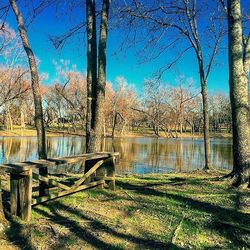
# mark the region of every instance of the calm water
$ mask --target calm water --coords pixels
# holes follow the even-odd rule
[[[105,139],[102,146],[105,151],[119,151],[122,159],[117,167],[117,173],[139,173],[168,172],[174,171],[176,172],[200,169],[204,166],[204,158],[203,143],[202,139],[192,139],[138,138],[121,138],[113,140]],[[9,163],[37,159],[36,141],[36,137],[25,137],[21,138],[11,137],[0,137],[0,163]],[[76,155],[85,152],[85,138],[79,137],[50,137],[47,139],[48,153],[48,157],[54,157]],[[212,139],[211,144],[212,162],[214,167],[224,169],[232,169],[232,144],[230,139]]]

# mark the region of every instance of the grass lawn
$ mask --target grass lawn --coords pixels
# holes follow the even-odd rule
[[[0,249],[250,249],[250,191],[233,189],[225,182],[215,180],[219,173],[200,173],[196,172],[187,174],[157,174],[125,176],[117,178],[117,192],[107,190],[93,189],[85,191],[34,207],[31,222],[27,224],[12,223],[0,240]]]

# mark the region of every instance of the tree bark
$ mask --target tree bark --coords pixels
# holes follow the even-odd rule
[[[249,60],[245,60],[249,55],[249,47],[243,48],[242,29],[242,20],[240,0],[228,0],[228,25],[229,31],[228,35],[229,47],[229,79],[230,95],[232,115],[233,144],[233,160],[234,162],[232,174],[235,178],[233,184],[235,186],[239,186],[245,183],[249,182],[250,154],[250,135],[249,122],[250,114],[249,110],[248,87],[248,74],[249,66],[243,65]]]
[[[98,77],[96,93],[96,105],[94,121],[95,120],[94,128],[95,134],[93,140],[95,150],[93,151],[98,152],[101,148],[101,143],[103,132],[103,128],[102,124],[104,119],[103,114],[104,116],[104,110],[103,110],[105,98],[106,75],[106,53],[108,26],[108,16],[109,12],[110,0],[103,0],[102,10],[101,15],[100,34],[99,36],[98,59]]]
[[[87,27],[87,38],[88,42],[87,49],[87,102],[86,125],[86,153],[94,152],[94,145],[92,141],[94,133],[95,107],[96,96],[97,74],[97,52],[96,29],[95,0],[86,0],[86,5]]]
[[[211,160],[210,141],[210,137],[209,126],[209,122],[208,103],[208,97],[207,95],[206,84],[202,81],[203,82],[201,87],[202,89],[202,93],[203,111],[203,130],[204,144],[205,162],[205,167],[203,167],[207,170],[212,168],[211,164]]]
[[[45,159],[47,158],[46,151],[46,146],[45,133],[43,117],[42,102],[39,83],[39,79],[37,67],[35,59],[34,54],[29,43],[28,37],[23,20],[21,13],[19,10],[15,0],[9,0],[11,6],[15,15],[18,25],[19,32],[21,37],[24,49],[27,55],[30,69],[31,77],[31,81],[34,101],[35,109],[35,124],[37,133],[38,145],[38,154],[39,158]]]

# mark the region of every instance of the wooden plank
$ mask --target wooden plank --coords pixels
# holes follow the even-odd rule
[[[99,176],[96,176],[95,179],[98,180],[102,180],[111,181],[115,180],[115,177]]]
[[[39,195],[41,196],[48,195],[49,193],[49,186],[45,181],[41,180],[39,182]],[[39,168],[39,175],[42,177],[47,178],[48,174],[48,168],[46,167],[42,167],[44,168]]]
[[[29,173],[19,180],[19,191],[20,209],[20,213],[21,219],[25,221],[29,221],[30,220],[31,212],[32,193],[32,170],[29,170]]]
[[[0,168],[5,169],[7,172],[12,173],[22,173],[26,171],[27,171],[32,168],[32,166],[26,163],[24,164],[23,164],[19,166],[18,166],[14,164],[0,164]]]
[[[86,174],[97,162],[101,159],[96,159],[94,160],[86,161],[85,166],[84,174]],[[92,182],[95,175],[95,173],[91,174],[84,182],[86,184],[91,182],[91,180]]]
[[[103,180],[99,180],[101,181],[92,182],[88,184],[84,185],[82,185],[73,190],[72,189],[65,191],[60,192],[56,194],[50,194],[49,196],[39,197],[35,199],[32,200],[32,206],[37,205],[45,202],[51,200],[64,196],[87,189],[93,187],[97,186],[101,184],[103,184],[106,182]]]
[[[20,177],[19,175],[15,174],[10,174],[10,210],[11,216],[16,217],[18,214],[18,181]]]
[[[115,157],[113,156],[109,158],[107,162],[107,165],[108,163],[106,170],[107,168],[107,177],[110,177],[111,179],[112,180],[108,182],[109,188],[111,190],[115,191]]]
[[[49,177],[45,177],[35,173],[33,173],[33,178],[37,179],[38,180],[42,181],[50,185],[51,185],[61,188],[65,190],[69,190],[70,188],[70,187],[66,185],[56,181],[48,178]]]
[[[92,174],[104,163],[104,160],[100,160],[102,161],[99,161],[85,174],[84,175],[82,178],[75,182],[75,184],[71,186],[72,191],[73,190],[79,186]]]
[[[104,180],[104,178],[106,175],[106,170],[105,166],[104,166],[99,167],[96,171],[96,175],[100,177],[100,179]],[[104,185],[103,184],[98,186],[100,189],[104,189]],[[103,164],[105,165],[105,163]]]

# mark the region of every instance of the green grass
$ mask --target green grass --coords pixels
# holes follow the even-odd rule
[[[233,189],[225,182],[216,180],[218,173],[196,173],[185,174],[166,174],[136,175],[117,178],[117,192],[106,190],[93,189],[77,193],[33,208],[31,223],[25,224],[14,224],[9,227],[0,241],[1,245],[7,244],[10,249],[30,249],[143,249],[250,249],[250,211],[249,204],[250,198],[248,190],[241,190]]]

